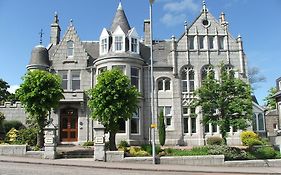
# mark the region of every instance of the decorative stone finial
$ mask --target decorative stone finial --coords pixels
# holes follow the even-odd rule
[[[208,9],[207,9],[205,0],[203,0],[203,5],[202,12],[206,13],[207,11],[208,13]]]
[[[59,22],[58,15],[57,11],[55,11],[54,17],[54,21],[52,22],[57,23]]]
[[[44,32],[43,34],[43,29],[41,29],[39,33],[40,39],[39,44],[42,45],[42,40],[43,36]]]
[[[122,5],[121,0],[119,2],[119,4],[117,10],[123,10],[123,9]]]
[[[73,26],[73,19],[70,19],[70,26]]]

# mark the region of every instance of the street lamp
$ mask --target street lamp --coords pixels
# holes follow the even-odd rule
[[[150,4],[150,61],[151,65],[150,63],[151,83],[151,126],[152,138],[151,145],[152,143],[152,148],[153,164],[156,164],[155,144],[155,131],[156,125],[154,113],[154,84],[153,67],[153,37],[152,20],[152,6],[155,0],[149,0]]]

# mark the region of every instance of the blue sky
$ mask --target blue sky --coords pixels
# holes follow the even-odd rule
[[[0,67],[0,77],[6,81],[12,86],[20,84],[30,57],[31,51],[34,46],[39,44],[39,32],[42,28],[44,33],[43,40],[43,45],[48,46],[49,40],[50,24],[52,23],[54,12],[58,11],[63,36],[71,18],[81,40],[98,40],[103,27],[109,27],[118,5],[119,0],[83,0],[79,1],[69,0],[0,0],[0,58],[1,62]],[[267,81],[259,84],[259,88],[255,90],[255,94],[262,105],[263,103],[262,99],[267,95],[267,91],[270,87],[275,86],[275,79],[281,76],[281,14],[281,0],[206,0],[208,10],[218,19],[220,12],[225,12],[230,31],[235,38],[240,33],[243,39],[245,52],[248,58],[249,65],[252,67],[259,67],[262,74],[266,77]],[[202,0],[156,0],[154,6],[154,39],[166,39],[174,35],[178,37],[183,33],[184,29],[183,25],[185,20],[190,24],[199,14],[202,4]],[[149,17],[149,0],[122,0],[123,7],[125,11],[131,26],[135,27],[140,35],[143,36],[143,20]]]

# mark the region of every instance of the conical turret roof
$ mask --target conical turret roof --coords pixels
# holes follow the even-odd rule
[[[124,11],[122,7],[122,6],[121,2],[120,2],[118,7],[114,18],[111,26],[111,31],[114,32],[118,26],[120,26],[124,33],[129,33],[127,32],[131,29],[128,21]]]
[[[30,61],[28,67],[27,65],[27,69],[44,69],[48,68],[50,63],[49,60],[49,56],[48,51],[44,46],[40,45],[39,45],[35,47],[34,47],[32,51]]]

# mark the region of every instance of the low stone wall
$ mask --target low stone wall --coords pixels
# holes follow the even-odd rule
[[[160,164],[166,164],[187,165],[194,165],[199,166],[197,165],[206,166],[222,166],[224,163],[224,155],[210,155],[208,156],[175,156],[171,157],[165,156],[160,158]]]
[[[0,155],[15,156],[25,156],[27,151],[25,150],[27,150],[27,146],[25,145],[0,145]]]
[[[236,161],[225,161],[224,165],[230,167],[281,167],[281,159],[270,159],[266,160],[252,160]]]
[[[130,163],[145,164],[152,164],[153,160],[152,157],[126,157],[121,161],[123,162]],[[159,163],[159,158],[158,161]]]
[[[106,162],[118,162],[123,161],[124,157],[124,152],[122,151],[106,151]]]

